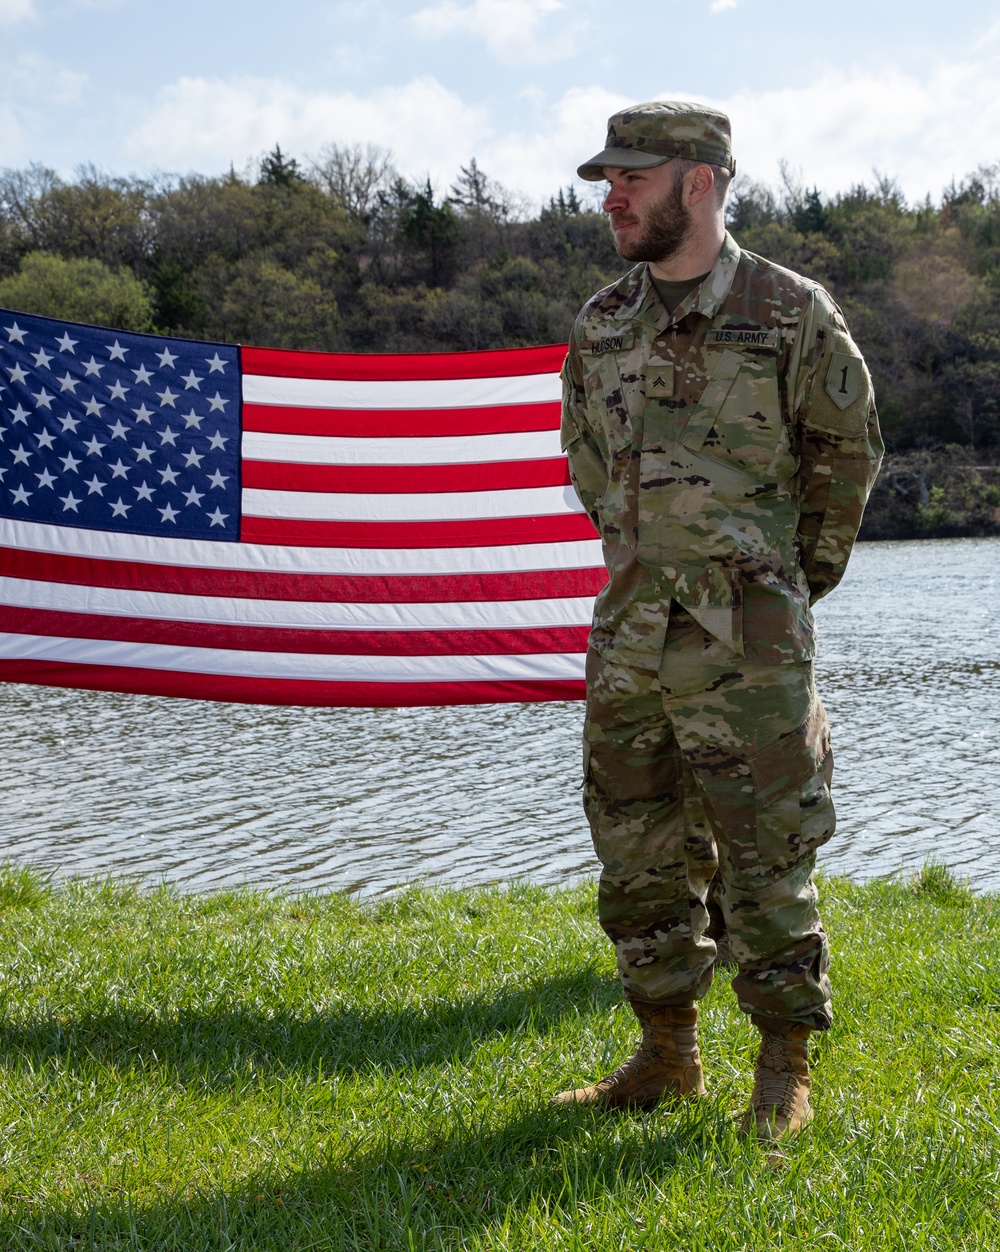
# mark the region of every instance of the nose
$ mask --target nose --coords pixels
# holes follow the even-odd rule
[[[602,205],[603,212],[610,212],[616,209],[626,208],[628,203],[627,199],[621,186],[612,181],[606,196]]]

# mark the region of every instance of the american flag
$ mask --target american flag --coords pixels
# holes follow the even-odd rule
[[[456,354],[354,355],[268,350],[127,333],[0,310],[0,680],[256,703],[363,706],[575,699],[584,695],[584,652],[595,594],[606,580],[598,538],[573,493],[558,438],[561,346]]]

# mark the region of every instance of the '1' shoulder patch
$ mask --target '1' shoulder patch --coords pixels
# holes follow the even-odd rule
[[[855,401],[860,393],[862,380],[862,358],[835,351],[831,357],[826,379],[826,391],[837,406],[843,410]]]

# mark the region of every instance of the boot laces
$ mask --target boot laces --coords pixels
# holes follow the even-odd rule
[[[756,1083],[752,1098],[752,1106],[757,1111],[775,1109],[786,1115],[790,1115],[794,1109],[796,1094],[802,1080],[789,1062],[785,1041],[763,1044],[759,1058]]]

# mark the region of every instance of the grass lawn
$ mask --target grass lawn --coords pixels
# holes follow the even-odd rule
[[[816,1120],[777,1167],[733,1130],[750,1090],[755,1038],[723,978],[705,1001],[701,1034],[710,1098],[679,1112],[618,1116],[548,1107],[549,1093],[610,1070],[632,1048],[635,1021],[619,1002],[609,947],[596,926],[594,889],[413,890],[371,905],[333,895],[277,898],[251,891],[201,896],[89,881],[55,888],[27,870],[0,873],[0,1249],[523,1249],[668,1250],[807,1249],[997,1249],[1000,1240],[1000,899],[977,898],[932,867],[914,882],[822,883],[824,914],[834,947],[836,1027],[813,1041]]]

